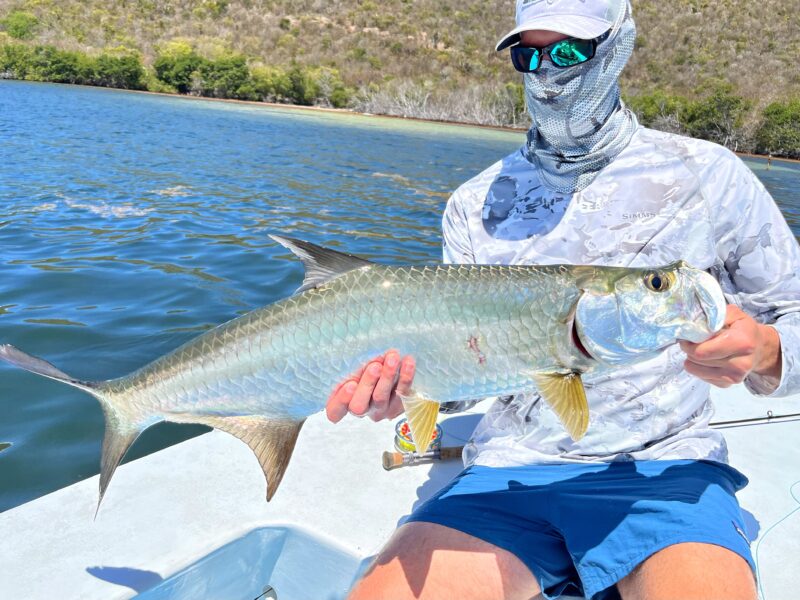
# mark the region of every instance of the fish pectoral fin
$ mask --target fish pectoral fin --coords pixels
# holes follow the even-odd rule
[[[424,454],[430,446],[439,412],[439,403],[413,391],[410,395],[401,397],[406,414],[411,436],[415,446],[417,454]]]
[[[277,490],[288,465],[304,420],[274,420],[256,416],[209,417],[205,416],[191,415],[191,422],[205,424],[230,434],[244,442],[253,450],[260,464],[266,479],[266,500],[271,500]]]
[[[540,394],[554,411],[572,439],[578,441],[583,437],[588,427],[589,417],[589,411],[584,388],[580,374],[575,372],[564,374],[537,374],[533,377]]]

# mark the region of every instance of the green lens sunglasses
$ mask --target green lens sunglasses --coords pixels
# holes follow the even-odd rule
[[[544,55],[548,55],[552,63],[559,68],[568,68],[585,62],[594,57],[597,47],[608,35],[607,33],[597,38],[588,40],[573,38],[568,38],[540,48],[515,45],[510,50],[512,62],[516,70],[523,73],[535,72],[541,64]]]

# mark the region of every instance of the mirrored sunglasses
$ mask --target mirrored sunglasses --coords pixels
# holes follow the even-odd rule
[[[510,48],[512,62],[516,70],[523,73],[535,72],[541,64],[543,56],[548,55],[552,63],[559,68],[569,68],[585,62],[594,57],[598,45],[607,35],[598,38],[589,40],[574,38],[568,38],[540,48],[515,45]]]

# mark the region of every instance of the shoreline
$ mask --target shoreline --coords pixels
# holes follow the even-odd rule
[[[149,91],[65,83],[43,82],[12,79],[3,79],[7,81],[19,81],[27,83],[40,83],[125,92],[191,100],[231,103],[259,107],[285,109],[356,116],[361,117],[373,117],[423,123],[438,124],[453,126],[485,129],[509,133],[525,133],[528,128],[479,124],[445,120],[434,120],[417,117],[408,117],[393,115],[360,112],[350,109],[269,102],[223,98],[216,98],[175,93]],[[769,160],[770,156],[756,153],[733,151],[737,156]],[[800,159],[771,156],[772,161],[800,164]]]
[[[741,157],[758,158],[767,160],[771,157],[768,155],[758,154],[746,152],[735,152],[736,155]],[[789,158],[772,156],[770,160],[775,161],[792,163],[796,164],[800,164],[800,159]]]
[[[183,98],[191,100],[200,100],[231,103],[272,108],[279,108],[356,116],[363,117],[374,117],[424,123],[428,123],[478,128],[513,133],[523,133],[527,131],[527,127],[523,128],[517,128],[506,126],[487,125],[456,121],[426,119],[417,117],[407,117],[385,114],[360,112],[350,109],[282,103],[197,96],[186,94],[176,94],[164,92],[157,92],[146,90],[127,90],[116,88],[101,88],[107,89],[176,98]],[[76,84],[57,84],[61,85],[74,85],[78,87],[97,88],[100,86],[87,86]]]
[[[257,101],[207,97],[184,94],[177,94],[144,90],[120,90],[168,97],[175,97],[193,100],[203,100],[232,103],[273,108],[286,108],[294,110],[303,110],[363,117],[374,117],[424,123],[440,124],[485,129],[509,133],[525,133],[529,128],[490,125],[444,120],[434,120],[416,117],[406,117],[394,115],[360,112],[350,109],[342,109],[330,107],[313,106]],[[768,160],[770,155],[733,151],[737,156],[763,159]],[[778,157],[772,156],[772,161],[779,161],[800,164],[800,159]],[[95,88],[99,86],[79,86]],[[62,84],[66,85],[77,85],[75,84]]]

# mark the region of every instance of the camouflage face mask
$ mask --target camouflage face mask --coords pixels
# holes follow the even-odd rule
[[[628,0],[620,0],[620,12],[610,32],[598,45],[594,58],[573,67],[557,68],[546,58],[536,72],[523,74],[526,102],[533,122],[528,134],[527,159],[537,166],[544,185],[550,189],[567,194],[582,190],[590,184],[600,170],[610,163],[629,142],[638,125],[636,117],[621,103],[618,78],[633,49],[636,32]]]

